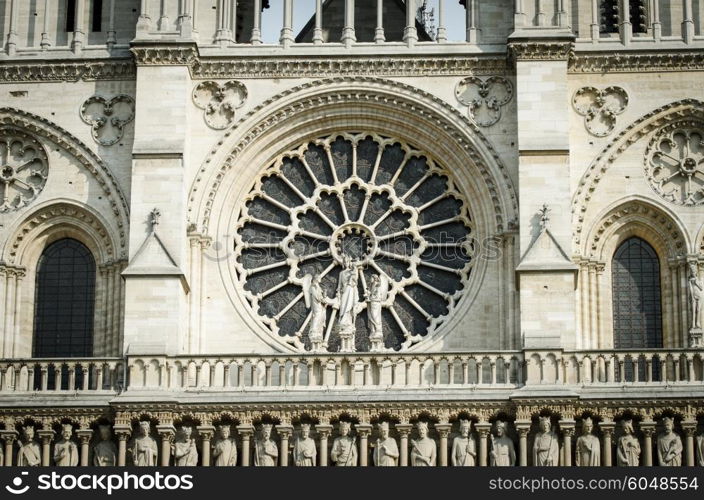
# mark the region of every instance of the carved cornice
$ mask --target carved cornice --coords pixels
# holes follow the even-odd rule
[[[689,51],[683,52],[663,51],[661,52],[635,53],[620,52],[588,53],[575,52],[570,58],[568,69],[569,73],[607,73],[682,71],[691,71],[704,70],[704,51]]]
[[[48,62],[44,61],[3,62],[0,66],[0,82],[32,82],[55,81],[73,82],[82,81],[111,80],[134,80],[136,76],[136,67],[134,61],[130,59],[111,59],[106,61],[93,60]]]
[[[536,41],[521,41],[509,42],[508,47],[509,55],[512,60],[517,61],[527,60],[532,61],[564,61],[568,60],[573,49],[573,42],[564,40],[556,41],[534,40]]]
[[[468,56],[438,57],[379,57],[356,58],[343,57],[322,59],[309,57],[213,59],[200,59],[192,66],[192,75],[194,79],[238,78],[268,78],[346,76],[406,76],[491,75],[508,73],[509,67],[503,55],[494,57],[472,57]]]
[[[192,66],[198,64],[199,54],[196,43],[133,43],[130,49],[134,57],[135,64],[138,66]]]

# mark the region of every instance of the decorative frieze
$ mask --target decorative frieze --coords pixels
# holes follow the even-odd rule
[[[704,52],[698,51],[651,50],[640,52],[615,51],[594,53],[584,52],[578,49],[569,59],[568,72],[573,73],[619,73],[634,72],[632,73],[675,71],[701,71],[704,67]]]
[[[574,46],[571,41],[556,41],[537,40],[533,41],[509,41],[508,48],[509,56],[515,61],[527,60],[534,61],[567,61],[573,52]]]
[[[0,82],[68,82],[110,80],[134,80],[136,76],[136,67],[133,59],[116,59],[99,60],[63,61],[54,62],[40,61],[15,62],[5,61],[0,66]]]

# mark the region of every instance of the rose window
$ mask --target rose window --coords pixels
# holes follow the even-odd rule
[[[47,180],[48,168],[48,162],[46,154],[40,143],[32,137],[21,132],[3,128],[0,132],[0,212],[7,212],[18,209],[27,205],[41,192]]]
[[[685,126],[677,124],[664,128],[650,144],[646,158],[646,174],[651,185],[660,196],[673,203],[683,205],[698,205],[704,203],[704,129]]]
[[[242,207],[235,233],[235,264],[240,287],[253,310],[267,329],[302,350],[327,351],[376,351],[408,348],[434,333],[450,315],[463,294],[473,266],[475,231],[467,204],[450,173],[426,153],[400,141],[371,134],[342,134],[317,139],[279,156],[259,177]]]

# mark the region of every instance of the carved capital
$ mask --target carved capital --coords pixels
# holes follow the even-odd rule
[[[694,421],[682,421],[681,423],[681,427],[684,432],[685,432],[686,436],[695,436],[696,434],[698,423],[695,419]]]
[[[285,424],[279,424],[281,425],[276,425],[276,430],[279,435],[281,439],[286,439],[286,440],[290,439],[291,436],[293,432],[293,428],[291,425]]]
[[[530,430],[531,424],[530,422],[520,422],[516,421],[515,426],[517,432],[521,438],[527,438],[528,435]]]
[[[13,444],[18,438],[19,434],[17,431],[13,430],[1,430],[0,433],[0,439],[4,440],[7,443]]]
[[[254,427],[250,424],[243,424],[237,426],[237,431],[240,436],[244,439],[250,439],[251,437],[254,433]]]
[[[329,424],[317,424],[319,425],[315,425],[315,429],[318,434],[320,438],[326,438],[330,436],[332,432],[333,428],[333,426]]]
[[[157,425],[156,428],[159,435],[163,441],[168,441],[169,443],[173,443],[176,433],[176,429],[171,425]]]
[[[641,421],[640,426],[640,428],[644,435],[650,437],[654,435],[655,434],[656,426],[656,422],[652,421]]]
[[[560,420],[558,423],[563,436],[567,438],[572,437],[575,433],[575,421],[570,419]]]
[[[368,437],[371,433],[372,429],[372,425],[370,424],[362,424],[364,423],[353,425],[357,433],[360,437]]]
[[[52,430],[48,429],[42,429],[36,431],[37,436],[41,439],[42,443],[46,444],[51,442],[54,438],[56,433]]]
[[[197,430],[199,434],[203,440],[211,441],[213,439],[215,432],[215,427],[211,425],[200,425],[202,426],[197,426]]]
[[[486,438],[489,436],[491,429],[491,424],[488,422],[480,422],[474,425],[480,438]]]
[[[81,429],[76,431],[76,435],[78,438],[81,444],[88,444],[90,441],[93,435],[93,430],[91,429]]]
[[[396,423],[395,428],[401,437],[406,437],[409,435],[413,428],[413,425],[409,423],[404,423],[402,424],[397,424]]]
[[[450,432],[451,432],[452,424],[448,423],[439,423],[434,426],[438,433],[441,439],[442,438],[446,438],[448,437]]]

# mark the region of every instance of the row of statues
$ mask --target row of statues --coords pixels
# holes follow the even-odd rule
[[[553,429],[550,417],[540,417],[538,430],[533,439],[532,464],[536,466],[560,466],[560,441]],[[157,440],[152,437],[150,421],[140,421],[136,435],[128,446],[134,466],[157,466],[159,451]],[[588,417],[582,420],[582,432],[575,442],[575,466],[601,466],[601,440],[594,433],[594,422]],[[662,466],[682,466],[683,445],[681,438],[674,430],[674,419],[663,416],[663,432],[657,437],[657,450],[658,464]],[[459,435],[453,439],[449,462],[454,466],[474,466],[478,464],[477,442],[472,433],[472,421],[459,420]],[[429,437],[429,424],[423,420],[416,423],[418,439],[410,439],[410,466],[436,466],[438,453],[436,441]],[[360,463],[356,437],[351,434],[351,422],[340,421],[339,436],[334,439],[330,454],[331,461],[338,466],[356,466]],[[516,464],[516,452],[513,440],[507,436],[507,424],[498,420],[495,425],[495,434],[489,434],[491,442],[489,457],[491,466],[512,466]],[[397,441],[391,436],[389,422],[378,423],[379,437],[371,444],[373,465],[378,466],[397,466],[401,455]],[[624,419],[621,423],[622,433],[616,444],[616,461],[618,466],[640,466],[641,445],[635,434],[632,420]],[[236,466],[238,457],[238,448],[229,425],[219,425],[217,438],[210,446],[214,466]],[[175,466],[198,466],[199,453],[191,425],[183,425],[178,437],[170,444]],[[291,445],[293,464],[300,467],[317,466],[317,444],[310,434],[311,424],[301,423],[299,434]],[[109,425],[99,425],[97,438],[92,446],[92,466],[116,466],[118,453]],[[254,441],[254,466],[276,466],[279,462],[280,448],[273,438],[271,424],[262,424],[260,437]],[[56,466],[76,466],[79,462],[79,447],[72,439],[73,427],[70,423],[61,426],[61,438],[54,444],[53,461]],[[41,446],[35,438],[35,427],[28,425],[23,427],[17,457],[17,466],[41,466]],[[704,467],[704,433],[696,438],[697,463]]]

